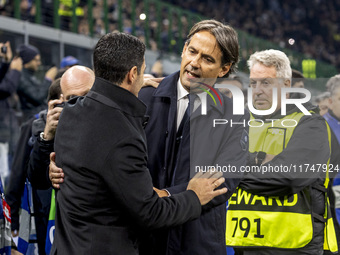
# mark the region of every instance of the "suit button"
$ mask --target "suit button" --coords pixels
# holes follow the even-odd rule
[[[168,130],[165,132],[166,137],[167,137],[169,133]]]

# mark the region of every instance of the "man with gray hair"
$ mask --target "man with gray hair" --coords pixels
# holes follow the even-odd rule
[[[328,88],[330,94],[329,101],[329,108],[327,113],[323,117],[325,118],[336,137],[339,144],[340,144],[340,76],[339,74],[330,78],[325,86]],[[338,223],[340,219],[340,176],[339,171],[333,182],[332,190],[334,194],[335,206],[335,211]]]
[[[237,254],[251,255],[256,254],[323,254],[324,242],[324,229],[326,224],[327,233],[334,233],[334,225],[325,223],[330,217],[325,206],[327,200],[326,189],[328,184],[324,177],[330,155],[329,133],[324,119],[319,114],[314,114],[312,105],[308,104],[303,105],[312,115],[305,115],[296,105],[288,105],[286,114],[281,113],[281,102],[284,96],[288,98],[290,94],[281,94],[281,89],[291,87],[291,70],[289,58],[282,52],[277,50],[265,50],[253,54],[248,61],[250,72],[250,85],[252,93],[252,102],[249,102],[249,109],[257,114],[251,114],[251,125],[249,129],[249,147],[250,155],[246,170],[247,174],[230,200],[227,216],[227,224],[226,239],[227,245],[237,247]],[[336,251],[336,240],[334,236],[327,235],[326,241],[331,251]]]
[[[340,84],[340,74],[338,74],[330,78],[326,84],[326,87],[328,91],[332,91],[331,90],[333,86],[336,86],[336,84],[339,84]],[[337,85],[338,87],[340,85]]]
[[[314,98],[315,104],[317,104],[319,108],[319,113],[321,116],[325,115],[328,111],[329,107],[329,103],[330,93],[331,92],[327,91],[320,94]]]
[[[338,74],[329,79],[329,80],[326,85],[330,94],[329,104],[329,108],[328,113],[324,115],[324,119],[325,118],[335,134],[340,144],[340,75]]]

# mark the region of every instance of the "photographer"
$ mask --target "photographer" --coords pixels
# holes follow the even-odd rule
[[[56,67],[52,67],[45,73],[45,77],[42,81],[38,80],[35,75],[38,70],[41,63],[41,59],[39,50],[35,47],[31,45],[20,45],[18,48],[18,52],[23,61],[23,67],[22,76],[18,88],[17,92],[20,100],[21,105],[21,109],[23,113],[23,117],[22,121],[25,121],[36,114],[47,107],[45,100],[48,93],[48,89],[55,77],[58,71]]]
[[[12,167],[7,189],[6,190],[6,195],[7,201],[11,209],[11,222],[12,236],[15,237],[19,236],[23,240],[29,242],[29,236],[23,234],[24,232],[29,233],[30,229],[29,222],[33,219],[23,212],[25,211],[21,205],[22,203],[22,196],[25,186],[25,182],[27,175],[28,162],[34,143],[36,135],[37,136],[44,130],[47,119],[47,108],[34,116],[22,124],[17,150],[14,155]],[[39,254],[45,254],[45,242],[51,195],[51,190],[45,190],[41,191],[32,186],[33,208],[35,225]],[[58,79],[53,82],[49,88],[47,99],[48,103],[57,101],[61,98],[60,79]],[[21,242],[18,246],[19,251],[25,254],[27,247]]]
[[[16,123],[16,119],[13,111],[8,100],[15,92],[17,88],[18,84],[20,80],[22,68],[22,62],[21,58],[14,58],[12,61],[12,56],[13,56],[10,44],[9,42],[4,43],[0,42],[0,172],[1,176],[0,181],[5,181],[5,180],[9,173],[9,153],[12,149],[14,143],[13,134],[14,127],[17,127]],[[10,246],[10,242],[6,241],[1,240],[0,249],[8,249],[8,246]],[[0,235],[3,236],[8,235],[7,231],[10,232],[10,229],[5,228],[5,226],[1,226],[1,229],[6,232],[1,231]],[[14,250],[12,249],[12,254],[19,254]],[[7,202],[2,201],[2,206]]]
[[[10,106],[9,99],[15,92],[19,83],[21,75],[22,67],[22,62],[21,58],[16,58],[12,60],[12,52],[11,47],[9,42],[4,43],[0,43],[0,57],[1,61],[0,72],[0,172],[3,182],[7,176],[9,172],[9,167],[8,156],[10,151],[12,151],[12,147],[14,143],[13,134],[14,129],[17,125],[15,116],[13,111]]]

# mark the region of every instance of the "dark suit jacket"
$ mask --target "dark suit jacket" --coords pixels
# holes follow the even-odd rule
[[[78,254],[120,254],[124,255],[138,254],[138,240],[144,229],[164,227],[181,224],[198,217],[202,210],[198,199],[193,191],[187,191],[179,195],[168,198],[159,198],[153,190],[152,180],[147,167],[147,156],[145,134],[143,129],[145,105],[128,91],[97,77],[94,85],[88,96],[71,100],[65,107],[61,115],[55,139],[56,164],[64,170],[65,180],[57,194],[55,241],[52,250],[53,254],[71,255]]]
[[[148,145],[148,165],[155,187],[161,189],[166,189],[173,195],[185,190],[188,182],[198,168],[205,169],[210,166],[231,167],[236,171],[223,172],[226,179],[224,186],[228,188],[227,194],[218,196],[205,206],[199,219],[187,223],[175,228],[154,234],[156,240],[151,248],[153,251],[148,251],[144,254],[191,255],[226,255],[225,238],[226,205],[225,203],[235,190],[242,176],[239,168],[246,163],[248,152],[248,144],[247,123],[249,119],[249,113],[242,115],[234,115],[232,100],[220,94],[222,105],[216,97],[217,105],[207,95],[207,115],[201,115],[201,106],[191,114],[190,121],[186,122],[183,129],[182,140],[179,146],[177,159],[174,159],[174,151],[176,136],[177,90],[177,84],[179,77],[179,71],[163,79],[157,89],[150,87],[143,88],[139,93],[139,97],[147,106],[147,114],[150,118],[145,129]],[[213,126],[213,119],[226,119],[229,124]],[[234,123],[231,128],[231,122]]]

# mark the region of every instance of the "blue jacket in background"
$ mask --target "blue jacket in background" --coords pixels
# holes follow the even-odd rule
[[[338,222],[340,222],[340,175],[339,171],[334,171],[338,173],[335,177],[333,182],[333,186],[332,188],[334,193],[335,199],[335,210],[337,221]],[[328,111],[323,117],[325,118],[331,129],[335,135],[340,146],[340,120],[336,118],[331,110]],[[340,161],[340,155],[337,156],[339,163]],[[337,166],[340,167],[340,165]]]

